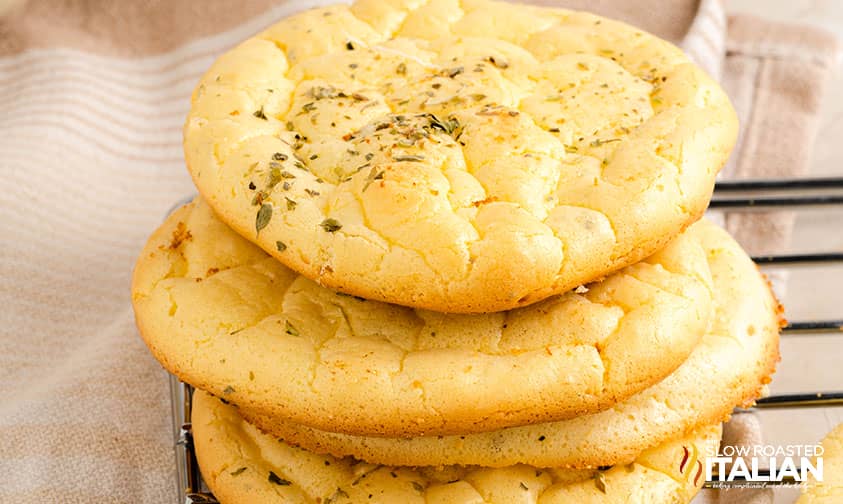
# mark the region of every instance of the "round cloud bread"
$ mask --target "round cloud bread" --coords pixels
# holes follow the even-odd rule
[[[523,306],[566,291],[649,256],[701,216],[709,200],[715,178],[736,139],[737,118],[724,92],[674,46],[628,25],[584,13],[480,0],[370,1],[307,11],[287,18],[221,56],[197,86],[184,130],[186,163],[199,191],[228,225],[297,272],[332,289],[372,299],[444,312],[493,312]]]
[[[327,432],[267,417],[242,409],[243,417],[261,428],[313,451],[341,456],[351,455],[370,462],[394,465],[427,465],[472,464],[498,467],[521,463],[547,467],[585,467],[629,462],[643,449],[676,437],[699,426],[725,420],[736,405],[749,405],[761,394],[778,360],[778,334],[781,321],[781,310],[768,285],[751,260],[725,231],[704,221],[693,227],[706,250],[715,288],[715,319],[708,332],[689,357],[674,373],[655,385],[602,412],[558,422],[530,425],[476,434],[404,438],[362,437]]]
[[[318,455],[288,445],[246,423],[233,406],[228,406],[205,392],[198,391],[194,394],[192,415],[193,437],[197,457],[204,479],[221,503],[382,503],[456,504],[571,503],[611,503],[646,502],[652,504],[689,502],[705,480],[703,468],[705,456],[716,454],[720,433],[720,425],[703,427],[688,435],[647,450],[637,456],[632,464],[600,470],[576,470],[544,469],[523,465],[495,469],[476,467],[407,468],[372,465],[349,458],[339,459],[326,455]]]
[[[798,504],[835,504],[843,502],[843,424],[839,424],[821,441],[823,466],[823,480],[819,481],[811,475],[809,481],[802,486],[802,494],[796,502]],[[816,468],[819,464],[816,456],[811,462]]]
[[[658,253],[595,284],[517,310],[492,314],[448,315],[338,295],[291,271],[219,221],[206,203],[200,200],[175,211],[150,239],[137,262],[133,285],[133,301],[140,333],[160,362],[183,380],[264,415],[286,419],[324,429],[357,434],[398,436],[473,432],[559,419],[604,409],[664,378],[685,360],[704,333],[713,315],[711,277],[695,225]]]

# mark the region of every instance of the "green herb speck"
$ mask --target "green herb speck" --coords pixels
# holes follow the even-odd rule
[[[320,223],[320,225],[326,232],[333,233],[337,231],[342,228],[342,224],[341,224],[336,220],[332,218],[327,218]]]
[[[449,78],[453,78],[460,74],[464,72],[464,67],[460,66],[449,69],[446,70],[445,73]]]
[[[400,155],[398,156],[394,156],[393,159],[400,162],[420,162],[426,158],[422,155]]]
[[[290,481],[280,477],[272,471],[270,471],[268,477],[268,481],[277,485],[282,486],[287,486],[292,485]]]
[[[255,224],[257,233],[258,233],[267,226],[272,216],[272,204],[263,203],[256,215],[256,224]]]
[[[595,139],[594,141],[590,142],[590,146],[593,147],[599,147],[603,145],[608,143],[620,141],[622,139],[616,138],[612,139],[608,139],[604,140],[600,139]]]

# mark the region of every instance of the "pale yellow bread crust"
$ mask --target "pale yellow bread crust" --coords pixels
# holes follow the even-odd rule
[[[671,44],[627,25],[585,13],[479,0],[396,1],[387,3],[373,0],[303,12],[278,23],[219,58],[198,84],[184,129],[186,164],[200,192],[228,225],[294,270],[328,288],[376,300],[446,312],[493,312],[524,306],[595,280],[652,254],[702,215],[709,201],[715,177],[729,155],[737,135],[737,119],[729,100],[719,86]]]
[[[719,424],[700,428],[686,436],[649,449],[637,455],[633,464],[600,470],[573,470],[545,469],[522,465],[495,469],[476,467],[407,468],[370,465],[350,458],[339,459],[326,455],[317,455],[285,444],[246,423],[233,406],[228,406],[207,393],[195,391],[192,414],[193,440],[200,468],[206,482],[222,504],[309,503],[496,504],[610,503],[645,502],[650,504],[689,503],[705,480],[703,466],[706,456],[716,454],[721,432]]]
[[[802,486],[802,493],[795,504],[838,504],[843,502],[843,424],[839,424],[820,442],[823,449],[822,459],[823,471],[823,481],[817,481],[812,474],[809,481]],[[818,467],[818,460],[815,456],[812,461],[813,466]]]
[[[735,406],[749,406],[761,395],[779,359],[778,345],[782,311],[765,280],[749,257],[724,230],[704,221],[697,225],[706,250],[715,287],[716,316],[709,331],[687,360],[672,374],[657,384],[604,411],[563,421],[517,427],[477,434],[399,438],[353,436],[323,431],[263,416],[242,408],[241,415],[262,429],[315,452],[343,456],[350,455],[369,462],[397,465],[475,464],[498,467],[521,463],[550,467],[588,467],[629,462],[645,447],[652,446],[688,432],[696,427],[726,420]]]
[[[338,295],[294,273],[221,223],[201,199],[174,212],[150,239],[138,259],[131,294],[140,333],[157,359],[180,379],[263,415],[350,434],[399,436],[477,432],[566,418],[605,409],[666,377],[686,359],[705,332],[713,315],[712,280],[696,225],[655,255],[613,274],[600,283],[503,314],[447,315]]]

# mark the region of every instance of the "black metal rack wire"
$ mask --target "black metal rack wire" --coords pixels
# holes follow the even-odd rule
[[[833,206],[843,207],[843,177],[837,178],[814,178],[725,181],[717,183],[709,209],[716,211],[741,212],[823,209]],[[185,504],[218,504],[201,477],[192,444],[190,416],[193,387],[170,377],[179,499]],[[843,406],[843,390],[837,391],[820,391],[797,394],[773,395],[758,400],[752,408],[734,410],[736,414],[756,410],[831,407]],[[843,266],[843,252],[812,252],[798,254],[757,256],[752,259],[761,267],[789,268]],[[843,331],[843,318],[823,320],[802,320],[790,322],[781,330],[784,337],[796,337],[807,334],[833,334]],[[704,486],[710,488],[725,488],[754,483],[738,478],[733,482],[707,481]],[[764,487],[793,486],[795,482],[787,478],[782,481],[763,482]]]

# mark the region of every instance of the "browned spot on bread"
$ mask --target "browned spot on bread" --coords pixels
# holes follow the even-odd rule
[[[173,232],[171,240],[169,247],[170,250],[176,250],[180,248],[183,243],[192,239],[191,232],[187,228],[184,222],[179,222]]]

